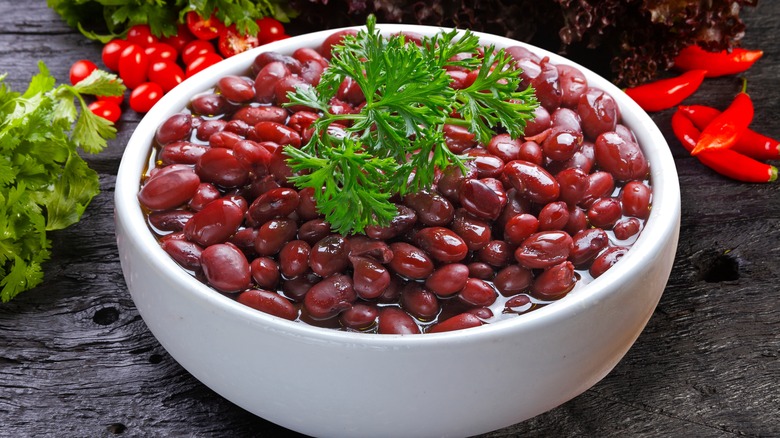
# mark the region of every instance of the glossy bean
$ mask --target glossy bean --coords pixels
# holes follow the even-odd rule
[[[232,293],[243,291],[249,287],[251,279],[251,275],[248,261],[244,255],[238,248],[231,244],[227,243],[219,243],[206,247],[201,254],[201,266],[204,274],[210,285],[221,292]]]
[[[543,300],[556,300],[561,298],[573,289],[577,280],[572,262],[564,261],[547,269],[534,279],[531,289],[531,294],[536,297]]]
[[[469,250],[473,251],[478,250],[486,245],[492,238],[492,231],[489,223],[472,215],[464,209],[458,209],[456,213],[450,228],[463,239]]]
[[[311,251],[310,245],[306,242],[302,240],[291,240],[283,245],[278,255],[280,270],[285,277],[290,278],[304,274],[309,268],[309,259]]]
[[[492,240],[477,252],[477,259],[497,268],[501,268],[507,264],[512,256],[512,252],[507,242],[500,240]]]
[[[405,196],[403,201],[406,206],[411,208],[415,211],[418,222],[424,225],[431,226],[443,226],[451,222],[454,216],[454,208],[451,202],[437,192],[432,190],[423,190]]]
[[[416,334],[420,334],[421,330],[413,318],[405,311],[397,307],[385,307],[380,310],[378,318],[378,333],[383,334],[398,334],[403,335]]]
[[[253,100],[255,96],[254,83],[247,78],[234,75],[228,75],[222,77],[217,81],[216,88],[221,94],[231,101],[241,103]]]
[[[244,213],[241,207],[232,201],[226,198],[222,198],[209,203],[201,210],[194,214],[192,218],[188,221],[183,230],[188,239],[201,245],[208,246],[218,243],[226,242],[231,235],[236,232],[242,223]]]
[[[388,270],[382,265],[376,261],[368,257],[352,256],[350,260],[353,270],[353,286],[355,291],[360,298],[367,300],[377,299],[390,284],[391,280],[391,276]]]
[[[646,219],[650,213],[650,205],[652,193],[651,189],[641,181],[631,181],[621,188],[619,196],[621,202],[623,214],[635,217],[642,219]]]
[[[214,184],[202,182],[191,199],[188,204],[189,209],[195,212],[202,210],[206,205],[222,197],[222,193],[220,191]]]
[[[379,313],[379,309],[376,305],[364,303],[356,302],[349,308],[340,313],[339,320],[342,326],[353,330],[364,331],[370,329],[376,324]]]
[[[611,229],[614,225],[622,216],[622,210],[620,202],[617,198],[607,197],[609,198],[601,198],[597,200],[591,205],[587,211],[587,217],[592,226],[605,229]]]
[[[577,269],[587,269],[600,252],[609,245],[609,238],[605,231],[599,228],[590,228],[577,232],[572,238],[572,248],[569,255],[569,259]]]
[[[263,103],[273,103],[275,96],[275,88],[280,80],[290,75],[290,69],[282,62],[278,61],[274,61],[266,64],[260,69],[255,79],[256,101]]]
[[[273,290],[278,286],[281,276],[279,265],[273,258],[267,257],[255,257],[250,263],[250,270],[252,278],[257,285],[261,288]]]
[[[531,214],[526,213],[522,213],[512,217],[506,224],[504,228],[504,239],[511,244],[515,245],[519,245],[526,239],[539,230],[539,221],[537,217]]]
[[[452,263],[443,265],[435,270],[430,276],[425,279],[425,286],[439,296],[444,297],[452,296],[458,292],[464,287],[469,276],[469,269],[465,264],[459,263]]]
[[[148,217],[150,224],[159,231],[166,232],[177,232],[182,231],[184,226],[187,222],[194,214],[193,212],[186,210],[178,210],[168,210],[151,212]]]
[[[485,307],[489,306],[495,302],[498,296],[497,292],[490,284],[483,280],[475,278],[469,278],[466,282],[466,284],[462,290],[457,293],[458,299],[469,305],[477,307]]]
[[[139,192],[138,197],[139,201],[142,205],[150,210],[167,210],[176,208],[189,201],[194,195],[200,183],[200,177],[196,174],[194,170],[188,167],[171,167],[176,165],[170,165],[168,171],[159,173],[147,180]]]
[[[544,206],[540,211],[538,217],[539,231],[564,230],[569,220],[569,210],[567,204],[561,200],[556,202],[552,202]]]
[[[286,109],[277,106],[269,105],[262,105],[260,106],[245,106],[235,112],[232,117],[232,120],[237,120],[245,123],[250,126],[254,126],[261,122],[270,122],[282,124],[287,120],[288,112]]]
[[[601,252],[594,260],[589,269],[590,274],[594,279],[602,275],[622,258],[627,253],[628,248],[621,246],[613,246],[615,247],[610,247]]]
[[[249,289],[239,294],[237,297],[238,302],[265,313],[285,319],[293,321],[298,317],[298,311],[291,302],[279,294],[273,291],[257,289]]]
[[[324,279],[310,288],[303,299],[304,307],[309,315],[313,318],[318,319],[328,319],[336,316],[341,312],[350,308],[357,298],[357,296],[353,288],[352,280],[348,275],[340,274],[336,274]]]
[[[223,187],[237,187],[243,185],[249,181],[249,174],[247,170],[239,164],[232,150],[220,148],[210,148],[201,155],[196,164],[195,169],[201,180],[213,183]]]
[[[567,259],[571,250],[572,244],[572,239],[567,232],[560,231],[542,231],[534,234],[527,238],[515,252],[515,259],[523,266],[530,269],[541,269],[548,268]]]
[[[400,302],[401,308],[405,310],[411,315],[421,321],[431,321],[438,315],[440,308],[438,299],[433,292],[425,288],[422,284],[415,282],[408,282],[401,292]]]
[[[613,232],[615,236],[618,240],[626,240],[631,238],[638,234],[641,228],[641,224],[640,220],[635,217],[630,217],[619,220],[613,227]]]
[[[577,110],[582,120],[583,131],[586,136],[591,139],[595,139],[602,133],[614,130],[620,117],[617,104],[613,98],[607,93],[602,90],[595,88],[589,88],[586,92],[581,95],[577,106]]]
[[[392,242],[389,246],[393,254],[392,260],[388,263],[388,267],[394,272],[406,278],[419,280],[424,279],[430,275],[434,270],[434,266],[433,262],[426,252],[415,246],[404,242]]]
[[[493,283],[500,294],[507,297],[521,293],[527,290],[531,285],[533,281],[533,274],[531,270],[518,265],[513,264],[505,267],[498,272],[493,280]]]
[[[264,193],[254,200],[249,208],[248,213],[256,222],[261,224],[273,218],[280,218],[285,217],[294,212],[298,205],[300,199],[297,190],[286,188],[275,188]]]
[[[604,170],[611,173],[617,181],[643,180],[647,175],[649,169],[647,161],[640,147],[635,143],[627,141],[612,130],[603,133],[598,136],[595,142],[595,162]]]
[[[201,257],[203,250],[202,246],[190,241],[182,239],[163,239],[160,243],[162,249],[176,262],[185,269],[192,271],[198,271],[201,267]]]
[[[560,192],[560,188],[558,183],[553,176],[542,167],[533,163],[520,160],[516,160],[506,164],[504,170],[504,174],[514,188],[523,196],[528,198],[533,202],[544,204],[557,200]]]
[[[322,277],[327,277],[339,272],[341,272],[349,266],[349,253],[350,249],[348,240],[342,236],[337,234],[333,234],[322,239],[312,246],[309,264],[313,272]]]
[[[427,330],[427,333],[439,333],[478,327],[484,324],[482,320],[477,316],[471,313],[466,312],[449,318],[433,325]]]
[[[414,239],[417,246],[439,262],[447,263],[458,262],[464,259],[468,253],[468,248],[464,240],[453,231],[448,228],[442,227],[426,227],[417,232]]]
[[[265,256],[272,256],[278,253],[287,242],[294,240],[297,233],[297,226],[294,220],[277,218],[278,219],[272,219],[264,223],[259,228],[257,237],[254,244],[255,251],[260,255]]]

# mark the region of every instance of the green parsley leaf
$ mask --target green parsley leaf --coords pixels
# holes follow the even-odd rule
[[[464,167],[463,159],[447,148],[442,126],[451,123],[469,127],[481,142],[487,143],[499,126],[515,137],[520,136],[538,104],[532,89],[519,90],[519,73],[508,54],[493,47],[482,48],[476,35],[468,31],[461,34],[454,30],[425,39],[418,45],[408,42],[402,34],[385,38],[376,28],[375,18],[370,16],[364,29],[353,35],[346,35],[341,44],[334,47],[332,59],[316,87],[299,87],[288,95],[291,105],[301,105],[318,110],[322,116],[312,123],[314,132],[310,141],[299,149],[285,147],[289,165],[298,175],[290,179],[299,188],[313,187],[318,207],[333,228],[343,234],[364,232],[366,225],[387,225],[397,212],[391,198],[427,188],[432,185],[437,170],[453,165]],[[357,114],[334,114],[329,111],[330,102],[347,77],[359,86],[366,100]],[[446,67],[455,65],[480,70],[474,83],[464,90],[453,89]],[[344,124],[347,135],[340,140],[329,135],[328,130],[332,123]]]

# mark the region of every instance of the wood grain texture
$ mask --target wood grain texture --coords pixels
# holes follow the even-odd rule
[[[683,220],[679,247],[670,282],[654,315],[633,348],[607,377],[574,400],[526,422],[484,435],[493,438],[515,436],[708,436],[780,436],[780,286],[780,186],[740,184],[720,177],[687,155],[671,134],[668,111],[652,115],[666,137],[674,155],[682,189]],[[0,307],[0,436],[110,437],[114,436],[275,437],[296,435],[238,408],[195,380],[168,355],[147,329],[133,305],[122,277],[114,236],[112,198],[116,172],[126,142],[140,117],[127,109],[119,124],[119,135],[103,153],[85,158],[100,174],[102,191],[76,226],[51,234],[53,246],[52,260],[45,265],[45,283]],[[0,72],[8,72],[7,82],[15,89],[22,89],[37,70],[37,60],[44,60],[58,79],[67,80],[70,63],[83,58],[99,61],[101,48],[70,29],[42,1],[23,3],[0,0]],[[757,109],[753,129],[779,139],[780,90],[776,82],[780,65],[780,2],[762,0],[757,8],[743,12],[747,23],[746,47],[763,49],[766,55],[745,75]],[[739,86],[734,78],[709,79],[689,101],[725,108]]]

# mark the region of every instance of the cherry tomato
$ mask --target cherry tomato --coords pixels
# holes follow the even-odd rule
[[[140,45],[142,47],[147,47],[152,44],[158,42],[158,40],[152,33],[149,26],[145,24],[139,24],[131,27],[128,31],[126,39],[129,43]]]
[[[119,106],[115,103],[110,101],[104,100],[98,100],[88,105],[88,108],[92,113],[113,123],[116,123],[119,119],[121,115],[121,110]]]
[[[271,17],[265,17],[256,21],[259,27],[259,31],[257,36],[261,44],[264,44],[275,41],[282,38],[285,34],[284,28],[281,22]]]
[[[83,80],[91,74],[97,67],[94,63],[88,60],[78,60],[71,66],[69,74],[70,78],[70,82],[74,85]]]
[[[221,56],[215,53],[206,53],[196,58],[190,63],[186,66],[186,77],[190,77],[195,74],[214,64],[224,59]]]
[[[115,96],[97,96],[97,100],[100,101],[106,101],[111,102],[117,105],[118,107],[122,103],[124,99],[124,95],[117,95]]]
[[[219,37],[218,44],[219,51],[225,58],[230,57],[247,50],[262,45],[257,37],[249,34],[241,35],[234,25],[230,25]]]
[[[177,33],[172,36],[162,38],[161,42],[165,43],[173,47],[177,52],[177,53],[181,53],[186,45],[190,42],[194,40],[195,38],[190,32],[186,25],[179,23],[177,29],[178,27]]]
[[[117,73],[118,70],[119,58],[122,52],[130,43],[124,40],[116,39],[107,43],[102,50],[102,60],[104,65],[109,69]]]
[[[151,44],[145,48],[145,52],[149,58],[149,62],[152,63],[158,61],[168,61],[175,62],[178,56],[176,49],[168,44],[160,42],[156,42]]]
[[[119,75],[129,89],[134,89],[146,80],[147,71],[149,62],[148,57],[141,46],[134,44],[129,44],[122,52],[119,59]]]
[[[144,82],[134,89],[130,95],[129,102],[130,108],[139,113],[146,113],[161,99],[164,93],[161,86],[152,82]]]
[[[164,92],[166,93],[182,82],[185,78],[185,74],[182,68],[174,62],[170,61],[158,61],[150,64],[148,75],[149,80],[161,86]]]
[[[224,31],[225,27],[223,23],[217,18],[213,14],[207,18],[203,18],[196,11],[191,11],[186,14],[186,24],[191,33],[197,38],[201,40],[210,40],[218,37]]]
[[[186,65],[190,64],[194,60],[199,57],[207,53],[215,53],[215,48],[210,42],[201,40],[193,40],[185,46],[181,53],[182,62]]]

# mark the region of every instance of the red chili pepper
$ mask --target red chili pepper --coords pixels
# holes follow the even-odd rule
[[[727,149],[733,147],[740,135],[745,131],[752,120],[754,114],[754,110],[752,100],[746,92],[747,81],[743,79],[743,83],[742,90],[737,95],[727,109],[710,122],[702,131],[696,146],[690,154],[696,155],[705,150]]]
[[[650,112],[659,111],[673,107],[677,105],[696,91],[703,81],[707,70],[692,70],[684,73],[676,77],[657,80],[649,83],[630,88],[625,89],[626,94],[636,102],[646,111]]]
[[[714,77],[737,74],[745,71],[753,65],[756,61],[762,57],[764,51],[758,50],[749,50],[740,48],[736,48],[715,52],[708,51],[695,44],[681,50],[674,60],[675,67],[684,71],[703,69],[707,70],[706,77]]]
[[[733,150],[725,149],[724,150],[704,151],[696,156],[700,162],[720,174],[739,181],[754,183],[774,182],[778,176],[778,171],[776,167],[756,160]],[[673,115],[671,120],[672,130],[685,149],[690,152],[694,149],[701,133],[691,120],[683,112],[678,110]]]
[[[775,160],[780,159],[780,141],[757,132],[748,127],[739,137],[734,145],[731,149],[759,160]],[[717,109],[712,107],[701,105],[692,105],[688,106],[679,106],[678,109],[686,115],[700,131],[703,129],[722,112]]]

